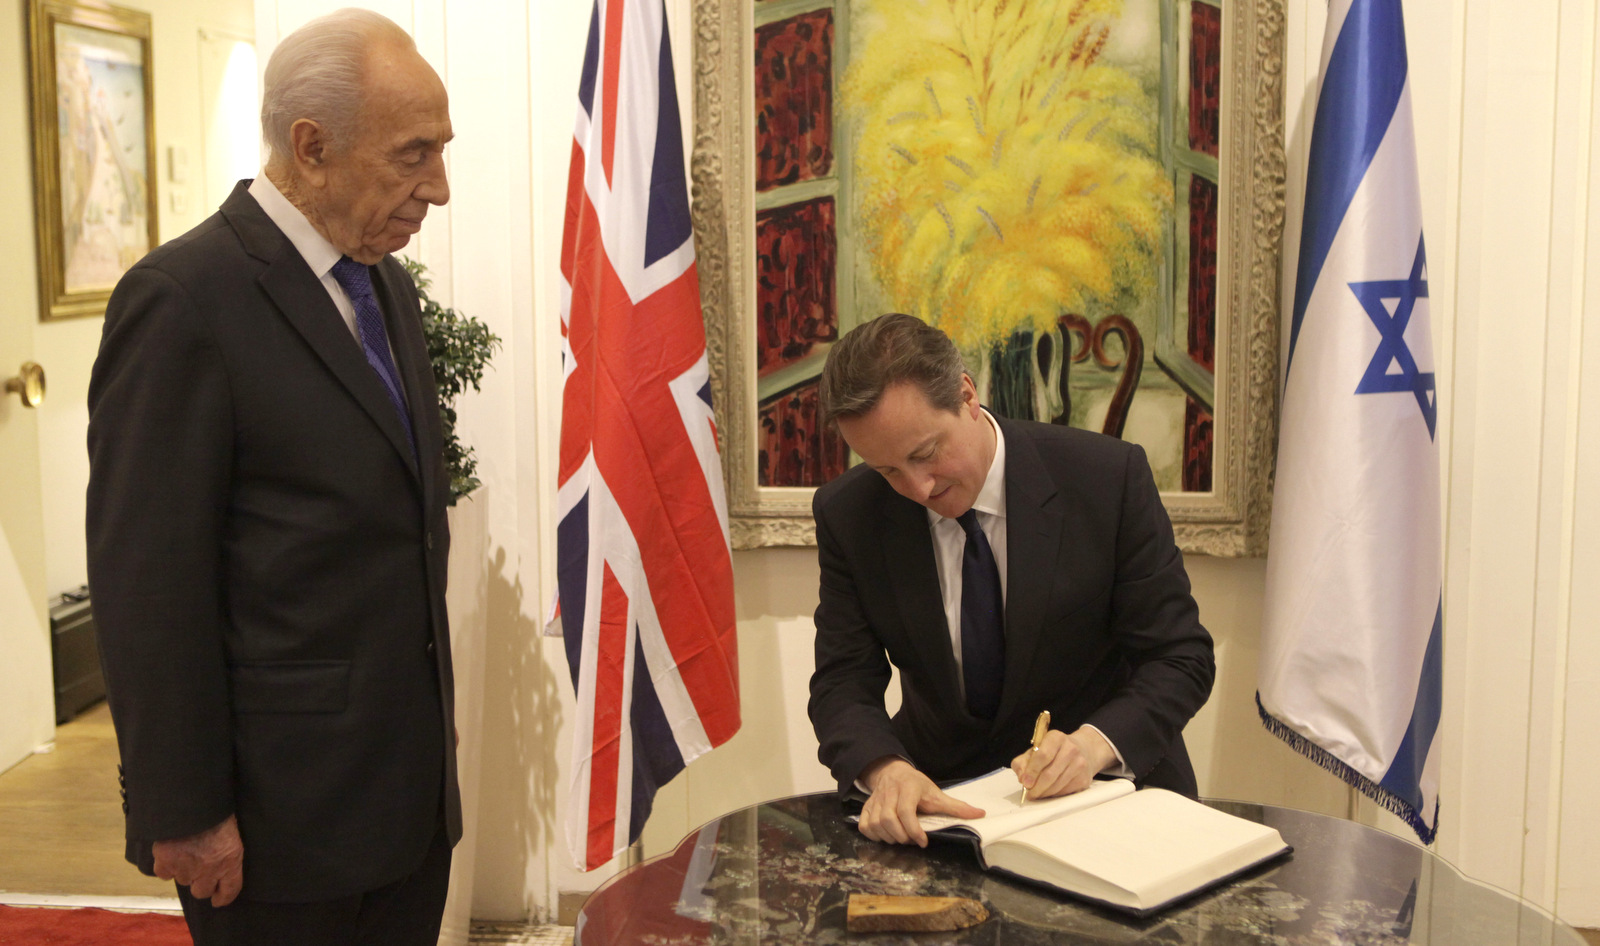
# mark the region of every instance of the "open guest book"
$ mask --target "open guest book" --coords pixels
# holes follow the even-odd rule
[[[1098,780],[1080,794],[1023,802],[1019,781],[1008,768],[988,775],[947,789],[948,794],[986,811],[983,818],[968,820],[939,815],[921,816],[919,822],[931,835],[973,844],[982,867],[1140,916],[1146,916],[1291,850],[1276,829],[1221,812],[1173,792],[1155,788],[1138,790],[1126,779]]]

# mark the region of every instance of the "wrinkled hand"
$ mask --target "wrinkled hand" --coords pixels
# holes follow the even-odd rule
[[[1029,799],[1051,797],[1079,792],[1088,787],[1094,776],[1113,763],[1117,757],[1109,744],[1094,728],[1082,727],[1070,734],[1057,730],[1049,731],[1036,751],[1026,750],[1012,761],[1011,768],[1027,791]]]
[[[946,814],[961,818],[978,818],[984,815],[983,811],[949,796],[906,760],[891,756],[876,761],[863,772],[862,780],[872,791],[862,810],[859,823],[860,831],[870,839],[890,843],[914,843],[921,847],[927,847],[927,837],[917,820],[917,814]]]
[[[231,814],[226,820],[211,828],[189,837],[155,842],[153,848],[155,875],[164,880],[172,880],[190,888],[190,893],[198,900],[209,899],[214,907],[224,907],[236,898],[242,887],[243,846],[235,817]]]

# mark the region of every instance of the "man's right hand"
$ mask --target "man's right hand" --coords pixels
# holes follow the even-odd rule
[[[951,797],[938,788],[930,779],[905,760],[895,756],[886,756],[874,762],[862,773],[861,781],[872,791],[860,814],[859,827],[864,835],[874,840],[891,843],[914,843],[921,847],[927,847],[927,835],[918,822],[918,814],[944,814],[962,818],[983,818],[984,811]]]
[[[198,900],[209,899],[214,907],[223,907],[235,900],[242,887],[243,846],[234,815],[230,815],[226,820],[211,828],[189,837],[155,842],[153,846],[154,870],[157,877],[189,887],[191,895]]]

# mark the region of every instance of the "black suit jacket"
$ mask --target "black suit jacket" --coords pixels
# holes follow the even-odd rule
[[[244,181],[211,219],[145,257],[121,279],[110,300],[89,394],[88,566],[109,698],[121,752],[129,859],[149,872],[151,842],[194,834],[236,813],[244,845],[244,896],[269,902],[331,899],[383,886],[418,867],[442,821],[452,842],[461,834],[453,735],[453,689],[444,591],[449,537],[438,400],[421,331],[419,296],[401,265],[390,256],[371,269],[413,421],[416,456],[382,384],[324,289],[297,251],[248,193]]]
[[[860,465],[817,491],[814,502],[821,580],[809,711],[820,743],[819,756],[846,793],[868,763],[886,755],[902,755],[936,781],[973,777],[1005,765],[1028,746],[1036,714],[1048,708],[1053,728],[1069,731],[1091,722],[1113,742],[1138,781],[1196,795],[1195,777],[1179,733],[1209,695],[1214,673],[1211,639],[1201,624],[1169,522],[1141,447],[1083,430],[997,418],[1006,446],[1007,585],[1005,674],[1000,708],[994,720],[977,719],[966,712],[942,603],[927,509],[895,493],[881,474]],[[902,707],[891,720],[883,703],[892,663],[900,672]]]

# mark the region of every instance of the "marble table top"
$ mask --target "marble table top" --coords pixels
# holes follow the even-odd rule
[[[1299,946],[1433,944],[1440,946],[1585,946],[1575,930],[1504,891],[1467,879],[1445,861],[1416,845],[1375,829],[1328,816],[1272,806],[1211,800],[1213,807],[1277,828],[1295,853],[1146,920],[1138,920],[981,871],[968,847],[935,842],[926,851],[868,841],[844,820],[836,796],[820,793],[771,801],[720,817],[688,836],[674,851],[628,869],[603,885],[587,900],[578,920],[576,946],[688,946],[694,944],[869,944],[1020,946],[1061,943],[1193,946]],[[986,922],[958,932],[850,934],[844,929],[848,894],[857,893],[966,897],[980,900],[992,914]]]

